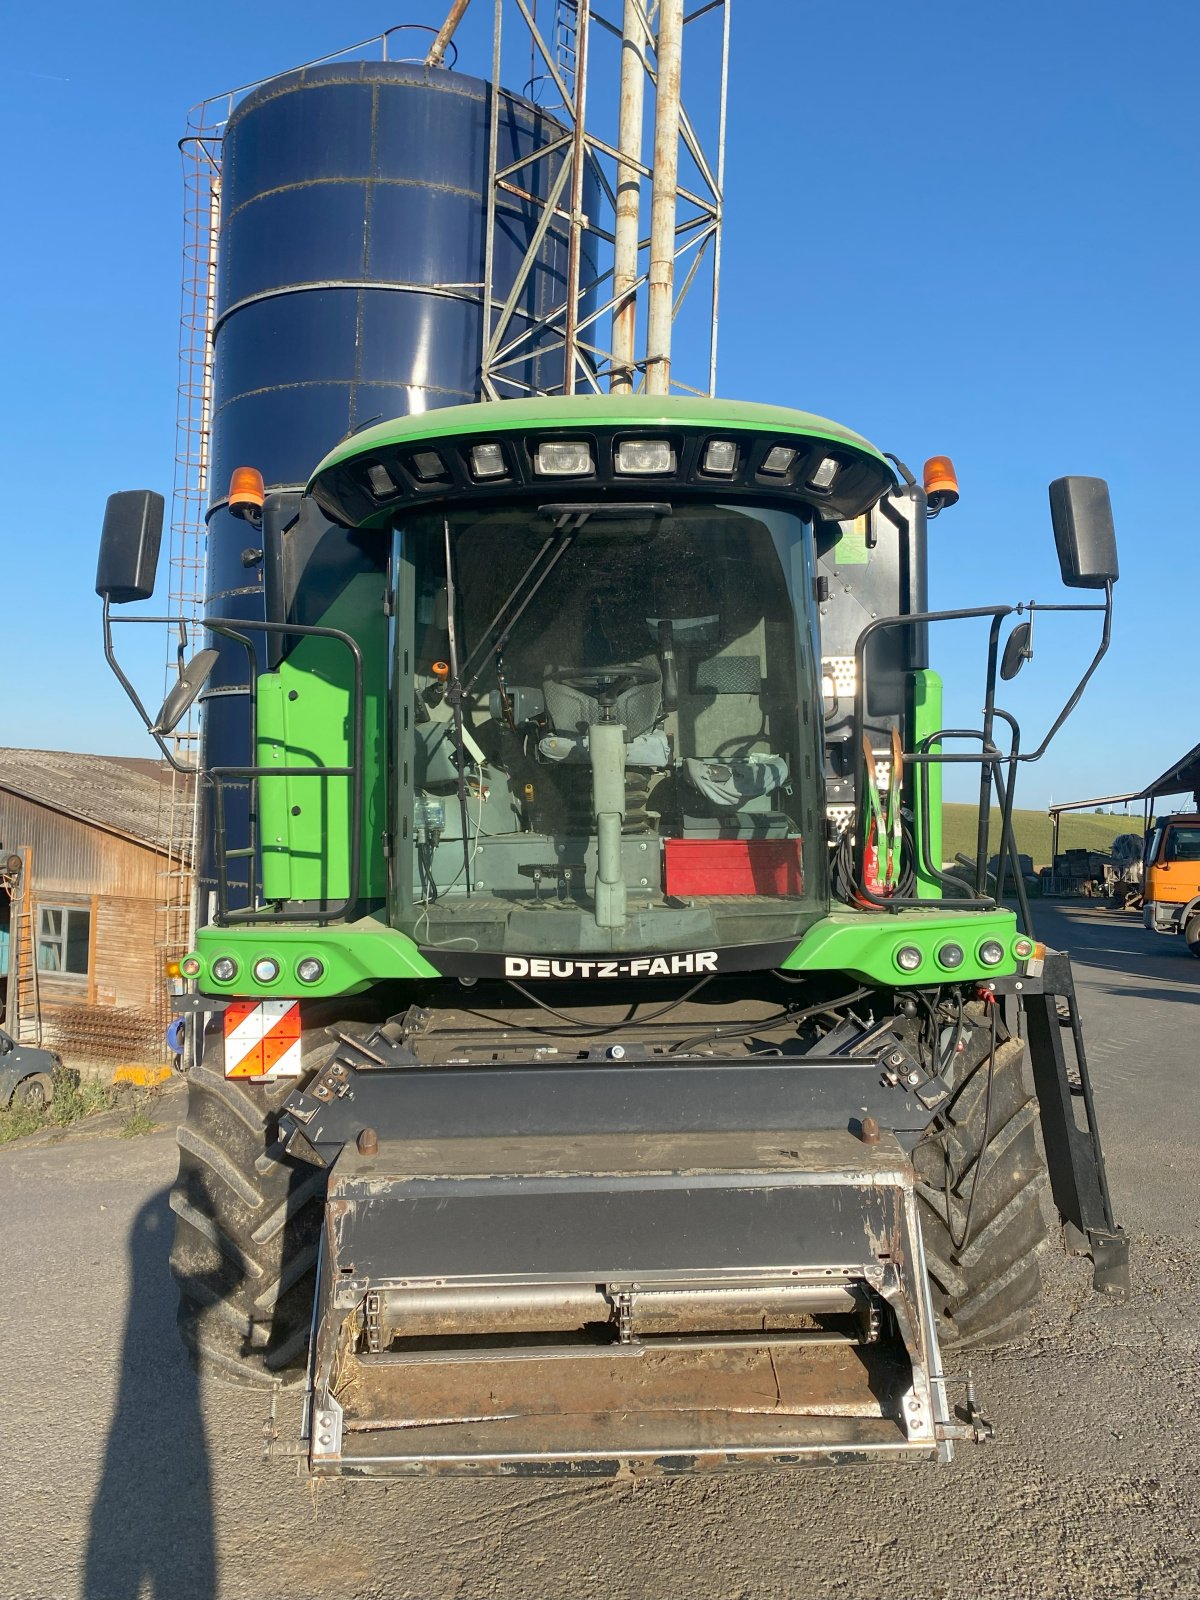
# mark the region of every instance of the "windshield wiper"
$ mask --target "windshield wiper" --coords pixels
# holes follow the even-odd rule
[[[670,516],[673,508],[667,503],[635,502],[571,503],[544,503],[537,507],[538,516],[553,519],[554,528],[500,606],[480,641],[462,665],[463,679],[459,690],[464,697],[468,695],[491,660],[504,651],[519,621],[581,529],[592,519],[625,519],[631,516]],[[447,557],[448,589],[452,584],[447,523]],[[510,610],[532,577],[531,585],[510,616]]]

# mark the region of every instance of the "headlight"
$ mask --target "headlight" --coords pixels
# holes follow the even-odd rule
[[[397,485],[385,466],[376,462],[367,468],[367,474],[372,494],[378,498],[388,497],[397,493]]]
[[[236,961],[230,956],[222,956],[214,960],[211,967],[211,972],[214,979],[219,982],[226,983],[232,982],[236,976],[238,969]]]
[[[708,474],[730,476],[736,471],[738,454],[736,442],[729,440],[710,440],[706,446],[702,461],[702,470]]]
[[[280,964],[276,959],[269,957],[264,957],[256,960],[253,967],[253,976],[257,982],[265,984],[272,983],[278,978],[280,971]]]
[[[586,440],[542,441],[535,450],[535,469],[538,474],[546,476],[578,476],[593,473],[594,467],[590,446]]]
[[[296,971],[298,979],[307,984],[312,984],[318,982],[324,974],[324,965],[318,958],[308,957],[301,960],[297,965]]]
[[[674,454],[668,439],[626,439],[617,444],[615,456],[616,469],[619,473],[641,475],[668,474],[674,467]]]
[[[937,962],[944,968],[952,970],[961,966],[965,959],[965,954],[961,945],[948,941],[937,950]]]
[[[472,476],[476,479],[489,479],[505,476],[507,471],[503,450],[499,443],[489,442],[474,445],[470,451],[470,465]]]
[[[997,966],[1004,960],[1004,947],[998,940],[985,940],[980,945],[977,952],[979,961],[986,966]]]
[[[1033,956],[1035,949],[1034,941],[1026,937],[1020,937],[1014,942],[1013,951],[1016,958],[1022,960],[1026,960]]]
[[[906,945],[898,948],[895,952],[894,957],[895,963],[900,970],[907,973],[915,972],[921,966],[923,959],[922,951],[918,947],[910,945]]]
[[[835,458],[827,457],[822,459],[807,481],[809,487],[819,491],[826,491],[830,488],[838,470],[839,464]]]
[[[195,955],[188,955],[180,963],[180,971],[183,976],[190,979],[197,977],[201,970],[201,962]]]
[[[761,471],[768,474],[781,476],[787,473],[796,457],[797,451],[791,447],[775,446],[767,454],[762,464]]]
[[[411,458],[411,466],[417,477],[423,481],[435,481],[444,479],[448,476],[444,461],[438,452],[431,450],[417,451]]]

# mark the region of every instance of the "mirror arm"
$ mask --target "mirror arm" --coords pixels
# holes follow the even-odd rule
[[[1094,657],[1058,716],[1038,747],[1033,751],[1018,757],[1023,762],[1033,762],[1040,759],[1064,723],[1073,712],[1096,669],[1108,650],[1111,639],[1113,584],[1111,579],[1105,582],[1105,601],[1103,606],[1038,606],[1038,610],[1104,610],[1104,620],[1101,640]]]
[[[196,769],[177,760],[159,733],[154,729],[152,721],[135,689],[117,660],[113,641],[109,599],[106,594],[103,600],[103,620],[104,652],[107,663],[140,717],[146,730],[155,741],[164,759],[175,771],[186,774],[194,773]],[[139,618],[123,618],[121,621],[177,624],[180,631],[182,649],[186,641],[186,626],[181,618]]]

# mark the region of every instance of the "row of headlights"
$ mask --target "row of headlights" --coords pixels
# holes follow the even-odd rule
[[[542,440],[533,449],[533,469],[537,476],[549,478],[585,478],[597,472],[592,443],[588,438]],[[635,477],[665,477],[676,472],[676,452],[669,438],[624,438],[614,445],[614,467],[617,474]],[[478,482],[500,482],[513,476],[503,445],[495,440],[473,444],[467,453],[471,477]],[[716,478],[734,478],[741,464],[741,446],[734,440],[715,438],[706,442],[699,462],[701,473]],[[407,463],[420,481],[431,484],[449,480],[450,471],[441,454],[433,449],[415,451]],[[775,445],[768,451],[757,471],[766,476],[782,479],[788,475],[800,452],[791,446]],[[389,499],[402,491],[384,463],[373,463],[365,469],[372,494],[379,500]],[[817,493],[829,493],[839,469],[839,461],[832,456],[819,459],[806,479],[806,487]]]
[[[893,951],[893,959],[898,969],[907,975],[918,972],[925,962],[925,952],[915,944],[901,944]],[[978,964],[988,968],[995,968],[1003,963],[1007,954],[1005,944],[995,938],[985,938],[976,946],[975,955]],[[945,971],[954,972],[964,965],[966,953],[962,944],[949,939],[936,949],[935,958],[937,965]],[[1013,955],[1020,960],[1027,959],[1034,954],[1035,946],[1031,940],[1020,938],[1013,944]]]
[[[894,963],[901,972],[910,975],[919,971],[925,962],[925,952],[916,944],[901,944],[893,952]],[[255,982],[263,986],[277,983],[282,973],[282,964],[274,956],[260,956],[253,961],[250,971]],[[960,943],[948,939],[936,949],[935,958],[937,965],[947,972],[954,972],[964,965],[966,952]],[[1006,947],[998,938],[985,938],[976,946],[975,955],[979,964],[988,968],[998,967],[1005,959]],[[325,974],[325,964],[316,956],[306,956],[296,962],[295,975],[299,982],[308,985],[317,984]],[[217,982],[225,984],[234,982],[240,970],[237,960],[230,955],[215,957],[210,966],[211,977]],[[189,955],[180,962],[179,971],[184,978],[195,979],[201,975],[202,965],[198,957]],[[1013,956],[1024,961],[1034,955],[1036,946],[1027,938],[1018,938],[1013,945]]]
[[[262,985],[274,984],[281,976],[283,969],[279,960],[272,956],[259,956],[253,962],[249,971],[255,982]],[[307,956],[298,960],[295,966],[295,975],[299,982],[309,985],[317,984],[325,974],[325,964],[316,956]],[[237,960],[228,954],[214,958],[210,965],[210,975],[217,983],[228,984],[236,980],[241,969]],[[180,964],[180,975],[190,979],[199,978],[203,964],[197,956],[187,956]]]

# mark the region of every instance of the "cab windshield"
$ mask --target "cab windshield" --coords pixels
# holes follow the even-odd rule
[[[393,921],[426,948],[516,954],[693,951],[795,938],[818,913],[824,897],[820,751],[813,638],[811,525],[792,510],[657,499],[635,504],[553,503],[548,495],[536,505],[468,507],[406,519],[397,532],[394,676],[397,740]]]

